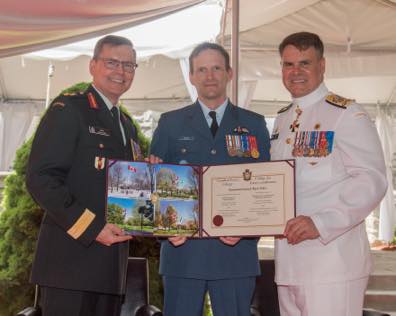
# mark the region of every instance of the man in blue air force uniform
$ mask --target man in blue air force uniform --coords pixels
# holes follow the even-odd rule
[[[260,115],[240,108],[230,103],[226,95],[227,83],[232,79],[232,71],[229,64],[229,56],[222,46],[211,43],[203,43],[195,48],[190,56],[190,81],[197,89],[198,99],[195,103],[179,110],[164,113],[161,117],[151,143],[151,154],[161,159],[166,163],[205,165],[243,163],[249,163],[269,160],[269,139],[264,118]],[[205,292],[209,292],[214,316],[250,316],[249,307],[255,284],[255,277],[260,273],[257,250],[257,239],[251,238],[227,237],[203,240],[189,240],[179,236],[162,242],[160,268],[160,272],[163,276],[165,294],[164,311],[166,316],[201,316]]]

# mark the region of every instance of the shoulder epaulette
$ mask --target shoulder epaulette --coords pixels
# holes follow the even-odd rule
[[[329,94],[326,98],[326,102],[337,107],[339,107],[345,109],[354,102],[354,100],[345,98],[332,93],[333,94]]]
[[[285,112],[291,108],[293,104],[291,102],[290,104],[280,109],[277,113],[278,114]]]
[[[66,105],[70,100],[71,99],[77,98],[81,98],[83,96],[84,92],[76,92],[78,93],[73,92],[73,93],[66,92],[59,95],[54,99],[51,105],[53,107],[65,107]]]
[[[71,93],[65,92],[67,93],[63,93],[62,96],[67,96],[65,97],[70,96],[74,96],[77,94],[75,93]]]
[[[68,97],[72,97],[81,96],[85,93],[83,92],[66,92],[60,95],[61,96]]]

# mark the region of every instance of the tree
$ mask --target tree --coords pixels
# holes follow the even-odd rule
[[[29,283],[29,279],[36,242],[41,221],[44,212],[32,199],[26,189],[25,183],[26,167],[31,148],[32,138],[17,151],[13,166],[14,172],[5,179],[2,204],[4,210],[0,214],[0,316],[12,316],[24,307],[33,304],[34,286]],[[159,276],[157,271],[159,263],[159,245],[149,239],[135,239],[130,244],[132,250],[131,255],[149,257],[150,275],[150,295],[152,303],[160,307],[162,306],[162,290]],[[147,155],[149,144],[149,140],[144,136],[135,122],[138,132],[138,139],[143,153]],[[82,91],[87,88],[88,83],[80,83],[64,91],[69,93]]]
[[[120,206],[116,204],[109,204],[107,208],[107,218],[108,222],[115,224],[120,225],[124,224],[125,213],[125,209]]]
[[[195,198],[197,198],[198,195],[199,179],[198,175],[194,167],[190,167],[192,168],[188,169],[187,177],[192,186],[190,189]]]
[[[155,208],[154,221],[154,227],[158,227],[156,228],[162,227],[164,226],[161,212],[160,211],[159,207],[157,208]]]
[[[166,209],[165,213],[163,217],[163,222],[165,227],[168,227],[169,230],[171,230],[171,228],[175,228],[176,227],[177,217],[177,212],[176,208],[172,205],[168,205]]]
[[[177,177],[175,173],[171,169],[167,168],[164,167],[159,170],[157,174],[157,180],[156,178],[157,184],[157,189],[159,189],[163,192],[168,193],[168,192],[172,193],[172,191],[176,189],[176,185]]]
[[[14,163],[14,173],[5,178],[4,197],[2,202],[4,211],[0,213],[0,315],[15,315],[18,310],[22,307],[31,304],[34,291],[33,287],[29,285],[28,281],[31,269],[36,240],[43,212],[35,203],[27,192],[25,184],[25,174],[27,159],[30,152],[31,140],[26,143],[17,151]]]
[[[116,187],[116,191],[119,191],[120,184],[123,182],[124,178],[122,174],[122,168],[120,164],[115,163],[110,169],[111,170],[110,173],[111,183]]]

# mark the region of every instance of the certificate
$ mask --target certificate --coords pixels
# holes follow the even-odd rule
[[[203,213],[202,220],[203,233],[209,236],[236,236],[259,235],[273,235],[282,234],[287,220],[295,216],[294,161],[277,161],[235,165],[226,165],[206,168],[203,175],[202,202]]]
[[[257,236],[282,234],[287,221],[295,216],[295,189],[294,160],[277,161],[226,165],[202,166],[164,164],[151,164],[144,162],[136,162],[116,160],[109,160],[107,166],[107,221],[119,225],[129,234],[148,236],[169,236],[182,235],[193,238],[203,238],[223,236]]]

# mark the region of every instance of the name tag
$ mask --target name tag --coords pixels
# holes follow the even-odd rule
[[[111,131],[108,129],[107,129],[100,127],[93,126],[89,126],[89,133],[104,136],[109,136],[111,135]]]
[[[194,137],[192,136],[182,136],[178,138],[178,141],[193,141],[194,139]]]

